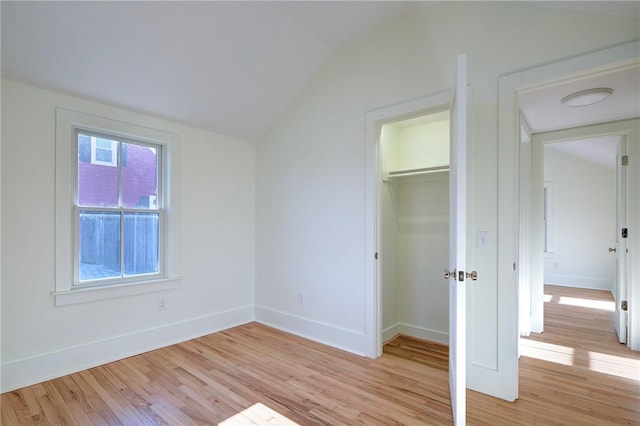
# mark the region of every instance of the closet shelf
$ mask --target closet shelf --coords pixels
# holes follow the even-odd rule
[[[397,171],[389,172],[387,177],[389,179],[397,177],[413,176],[417,176],[426,174],[437,173],[443,173],[449,171],[449,166],[437,166],[439,167],[434,167],[414,169]]]

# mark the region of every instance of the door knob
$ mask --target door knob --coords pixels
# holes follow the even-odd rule
[[[609,247],[608,251],[611,252],[616,252],[616,248],[613,248]]]
[[[460,271],[459,273],[455,270],[451,271],[447,270],[444,270],[444,278],[447,279],[453,278],[455,280],[463,281],[465,276],[467,277],[465,278],[470,278],[471,280],[476,281],[478,276],[477,272],[475,271],[468,272]]]

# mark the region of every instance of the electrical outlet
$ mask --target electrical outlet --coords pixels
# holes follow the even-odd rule
[[[305,293],[301,291],[300,290],[297,294],[297,303],[301,305],[304,305],[305,303]]]
[[[161,311],[167,310],[167,304],[166,299],[163,298],[158,300],[158,310]]]

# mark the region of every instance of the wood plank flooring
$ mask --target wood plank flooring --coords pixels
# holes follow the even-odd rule
[[[618,342],[614,329],[614,303],[610,292],[551,286],[545,286],[545,332],[521,340],[521,356],[519,364],[520,398],[513,404],[471,391],[467,392],[469,424],[540,425],[640,425],[640,352],[633,352]],[[400,336],[385,346],[385,352],[435,368],[447,369],[447,347],[404,336]]]
[[[245,325],[3,394],[0,399],[2,425],[174,425],[207,424],[241,425],[256,424],[298,424],[435,425],[452,423],[449,400],[446,347],[400,336],[386,346],[383,356],[374,360],[357,356],[255,323]],[[603,309],[611,295],[546,287],[552,301],[546,303],[545,333],[523,341],[523,355],[520,362],[520,399],[512,404],[468,390],[468,424],[479,425],[583,425],[640,424],[640,356],[614,341],[612,312]],[[577,306],[585,300],[600,308]],[[600,372],[611,369],[613,374]]]

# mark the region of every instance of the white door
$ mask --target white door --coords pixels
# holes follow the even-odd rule
[[[449,313],[449,380],[451,400],[454,421],[454,425],[464,425],[466,421],[466,279],[466,157],[467,131],[467,88],[466,55],[459,55],[457,61],[457,71],[454,98],[451,110],[450,173],[450,225],[449,262]]]
[[[621,302],[627,300],[627,238],[623,237],[623,229],[627,229],[627,165],[621,160],[627,156],[627,145],[626,138],[622,138],[618,144],[616,164],[616,184],[617,194],[616,213],[617,217],[616,224],[616,275],[615,296],[616,294],[615,324],[616,332],[620,343],[627,343],[627,311],[622,309]]]

